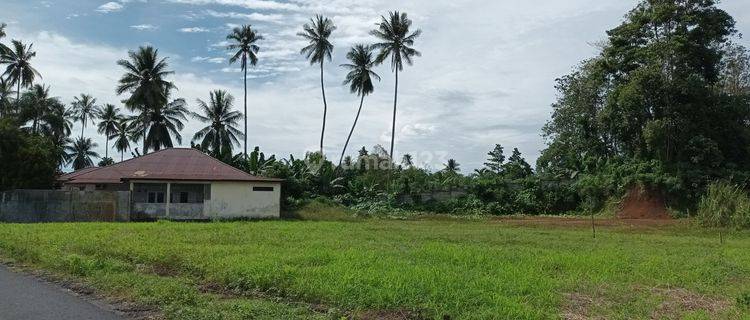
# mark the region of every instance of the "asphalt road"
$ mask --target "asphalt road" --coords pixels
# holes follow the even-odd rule
[[[64,289],[28,276],[9,271],[6,267],[0,266],[0,320],[41,320],[76,319],[85,320],[89,319],[104,320],[122,320],[123,318],[112,312],[83,299]]]

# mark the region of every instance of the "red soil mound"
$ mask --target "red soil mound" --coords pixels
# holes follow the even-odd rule
[[[630,189],[619,205],[617,213],[617,217],[621,219],[672,219],[668,212],[664,198],[658,192],[650,191],[639,186],[637,186]]]

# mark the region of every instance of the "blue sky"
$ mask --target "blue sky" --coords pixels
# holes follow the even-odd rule
[[[402,1],[374,0],[297,0],[281,1],[259,0],[44,0],[3,0],[0,6],[0,22],[8,23],[8,37],[33,42],[38,53],[35,63],[54,95],[69,103],[79,93],[91,93],[102,103],[119,103],[114,88],[122,71],[114,62],[126,56],[126,52],[148,43],[168,57],[175,74],[172,78],[180,90],[176,95],[187,100],[192,110],[196,98],[207,99],[210,89],[227,89],[237,98],[236,109],[241,109],[242,79],[237,66],[229,66],[223,41],[232,26],[250,23],[264,35],[258,68],[252,69],[249,84],[249,143],[282,157],[317,149],[322,112],[318,74],[298,53],[304,42],[294,35],[311,16],[319,12],[331,17],[339,27],[333,36],[335,55],[325,73],[330,105],[325,148],[331,159],[340,153],[359,101],[341,85],[345,72],[336,66],[345,62],[344,55],[352,44],[373,42],[368,33],[381,15],[395,9],[406,11],[424,33],[415,46],[424,54],[401,75],[396,154],[413,153],[418,163],[437,169],[449,158],[456,158],[466,173],[481,166],[487,152],[498,142],[510,149],[517,146],[533,165],[544,145],[539,129],[548,119],[555,98],[554,79],[571,71],[577,63],[596,54],[595,43],[604,39],[606,30],[618,25],[625,13],[636,4],[636,0],[496,0],[424,0]],[[383,66],[375,70],[383,77],[374,94],[366,99],[363,113],[349,149],[353,155],[360,146],[389,145],[393,79],[390,68]],[[726,0],[720,5],[736,18],[738,31],[750,34],[750,1]],[[185,146],[201,124],[192,120],[182,133]],[[104,155],[104,141],[90,128],[85,134],[96,139]],[[739,39],[747,47],[748,39]]]

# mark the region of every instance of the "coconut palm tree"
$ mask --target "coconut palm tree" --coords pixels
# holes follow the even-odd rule
[[[244,137],[244,154],[247,158],[247,120],[248,116],[247,105],[247,77],[248,59],[251,66],[257,65],[258,59],[257,54],[260,48],[256,43],[265,38],[252,29],[251,25],[242,25],[244,26],[234,28],[232,32],[226,38],[232,42],[226,48],[235,52],[229,61],[230,65],[240,60],[240,65],[244,75]]]
[[[168,70],[167,58],[158,59],[158,50],[150,46],[145,47],[141,47],[136,51],[130,51],[128,54],[128,60],[120,60],[116,63],[126,70],[126,71],[119,81],[116,91],[118,95],[129,93],[130,95],[125,101],[125,106],[131,111],[136,111],[139,113],[138,118],[145,122],[148,118],[147,113],[152,112],[168,103],[168,97],[172,89],[176,89],[173,83],[166,80],[167,76],[174,72]],[[146,140],[148,124],[144,122],[137,126],[141,130],[139,137],[143,138],[143,154],[147,153]]]
[[[82,126],[80,139],[84,138],[84,131],[86,127],[89,120],[94,121],[101,116],[101,108],[96,105],[97,99],[87,94],[81,94],[80,97],[74,97],[73,108],[74,106],[76,120],[81,122]]]
[[[111,104],[106,104],[102,110],[100,116],[101,121],[98,123],[97,132],[100,134],[104,134],[106,140],[105,143],[105,158],[109,158],[108,155],[108,143],[110,139],[109,137],[117,130],[117,124],[123,116],[120,112],[120,109],[115,106]]]
[[[413,157],[412,155],[407,153],[408,154],[404,154],[404,155],[401,162],[404,167],[409,168],[413,167],[414,163],[413,162]]]
[[[93,166],[94,164],[92,158],[99,158],[99,154],[92,150],[98,146],[98,145],[89,138],[80,138],[71,145],[65,146],[65,150],[67,151],[68,160],[68,164],[72,164],[73,170],[78,170]]]
[[[298,33],[297,35],[309,41],[308,45],[301,49],[301,54],[306,55],[311,65],[316,64],[320,64],[320,76],[322,96],[324,106],[323,121],[320,143],[320,153],[323,154],[325,129],[326,125],[327,107],[324,82],[324,62],[327,58],[330,62],[334,46],[330,43],[329,38],[336,28],[332,20],[321,15],[317,15],[310,19],[310,23],[303,25],[303,31]]]
[[[373,72],[372,68],[374,64],[371,47],[359,44],[354,46],[347,54],[347,59],[352,63],[340,65],[349,70],[343,85],[349,85],[351,93],[355,93],[360,96],[360,104],[352,127],[348,136],[340,158],[339,165],[340,167],[344,157],[351,137],[354,131],[362,109],[364,99],[366,95],[370,94],[374,91],[373,78],[380,81],[380,76]]]
[[[107,138],[115,140],[113,145],[117,151],[121,153],[121,163],[124,159],[124,153],[130,149],[130,141],[133,140],[134,131],[128,118],[122,117],[116,124],[114,133],[113,133]]]
[[[70,161],[70,157],[68,153],[68,149],[73,141],[69,137],[65,136],[52,136],[51,138],[53,143],[54,149],[54,157],[56,158],[57,166],[61,168]]]
[[[7,24],[3,23],[0,23],[0,40],[6,36],[5,28],[7,27]],[[9,48],[3,44],[1,42],[0,44],[0,55],[1,55],[7,51],[9,50]]]
[[[449,159],[447,163],[445,165],[444,171],[451,173],[456,173],[460,171],[460,164],[454,159]]]
[[[31,66],[30,62],[32,58],[36,56],[36,52],[33,51],[33,44],[28,45],[28,46],[17,40],[12,40],[13,49],[4,50],[5,52],[0,55],[0,64],[7,64],[6,69],[1,77],[5,77],[9,81],[11,86],[15,85],[17,86],[16,95],[17,104],[20,100],[21,87],[30,87],[33,83],[36,77],[42,78],[37,70]]]
[[[186,108],[186,103],[184,99],[177,99],[173,101],[150,111],[145,114],[145,123],[148,127],[147,133],[145,139],[146,143],[143,150],[151,149],[157,151],[163,148],[170,148],[174,146],[172,139],[173,135],[178,144],[182,144],[182,137],[179,132],[185,127],[183,121],[187,121],[186,116],[189,112]]]
[[[193,143],[200,141],[201,148],[210,150],[216,155],[232,155],[232,150],[234,145],[239,145],[238,138],[244,138],[244,134],[235,127],[244,115],[238,111],[232,110],[234,99],[232,95],[223,90],[216,90],[210,93],[210,97],[209,104],[197,98],[198,107],[201,113],[192,112],[191,116],[200,121],[209,125],[198,131],[192,139]]]
[[[4,78],[0,77],[0,117],[4,116],[13,112],[12,107],[11,101],[11,97],[15,92],[12,85]]]
[[[413,58],[421,55],[421,53],[412,47],[416,38],[421,35],[421,30],[410,32],[412,21],[408,18],[406,13],[401,13],[394,11],[389,14],[389,18],[382,16],[377,29],[371,31],[371,35],[377,37],[381,42],[373,44],[373,47],[380,50],[375,63],[380,64],[390,57],[392,71],[395,73],[395,80],[394,101],[392,125],[392,133],[389,157],[394,158],[395,129],[398,93],[398,79],[399,71],[402,71],[404,62],[409,65],[413,65]]]
[[[70,135],[74,119],[75,121],[74,110],[66,108],[66,106],[56,98],[51,98],[49,109],[46,114],[43,115],[40,120],[40,132],[44,135],[53,138],[53,141],[60,141],[62,138]]]
[[[23,124],[31,121],[31,132],[35,134],[39,132],[40,123],[52,110],[53,105],[61,103],[55,98],[49,97],[49,86],[47,86],[36,84],[28,91],[24,93],[19,104],[19,117]]]

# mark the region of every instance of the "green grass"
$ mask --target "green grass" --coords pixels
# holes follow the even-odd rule
[[[408,311],[428,318],[477,319],[553,319],[567,316],[622,318],[750,319],[750,233],[736,232],[721,246],[715,233],[684,225],[644,231],[614,227],[600,229],[595,241],[585,228],[538,227],[513,227],[499,222],[447,220],[396,221],[375,219],[351,222],[274,221],[211,223],[160,223],[127,224],[93,223],[20,225],[0,224],[0,257],[75,277],[110,295],[161,308],[170,319],[324,318],[371,314],[375,311]],[[202,288],[220,288],[220,293]]]

